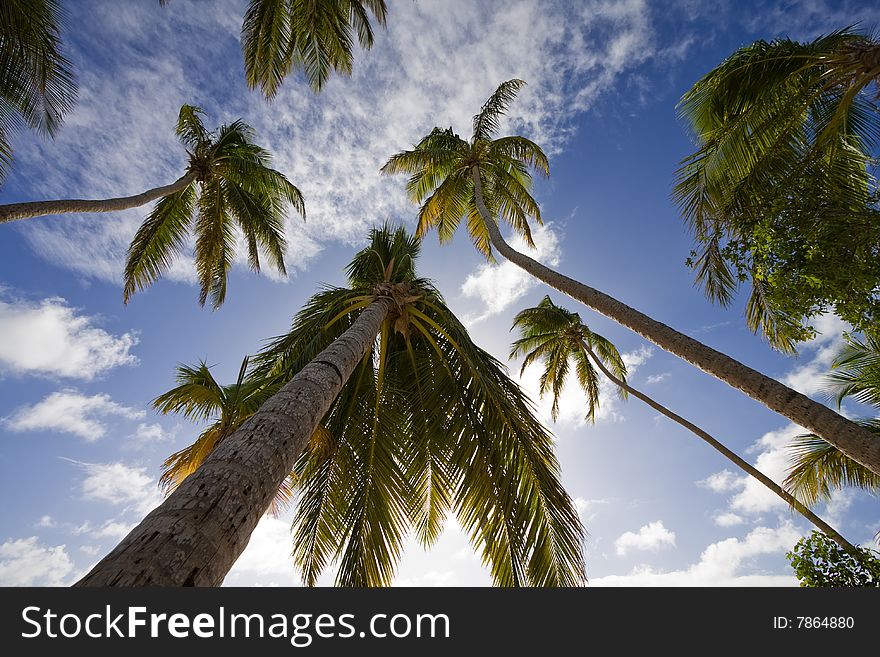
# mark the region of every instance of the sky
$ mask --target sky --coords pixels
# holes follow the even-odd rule
[[[243,357],[286,330],[294,314],[321,283],[343,284],[345,266],[373,226],[390,219],[414,228],[416,209],[406,198],[403,178],[381,177],[378,170],[392,153],[408,148],[438,124],[469,136],[470,118],[501,81],[516,77],[528,82],[502,125],[502,132],[525,135],[546,148],[552,175],[534,186],[546,225],[535,229],[536,258],[821,401],[824,376],[846,327],[833,315],[817,319],[819,334],[794,357],[777,354],[744,326],[742,297],[727,310],[708,303],[685,265],[691,241],[670,196],[674,170],[695,145],[675,111],[678,99],[696,81],[740,45],[781,36],[804,39],[860,21],[877,21],[876,2],[685,0],[586,0],[582,2],[431,0],[390,0],[387,29],[379,31],[372,51],[357,51],[352,77],[334,76],[317,97],[298,74],[288,78],[271,104],[245,86],[238,38],[245,0],[175,1],[161,9],[156,2],[81,0],[69,3],[64,37],[79,78],[79,100],[54,141],[24,131],[14,136],[15,168],[0,190],[0,203],[68,197],[95,198],[132,194],[176,180],[186,168],[186,153],[173,134],[177,112],[184,102],[204,107],[209,127],[243,118],[306,199],[306,223],[292,215],[287,224],[289,279],[251,273],[242,259],[231,274],[226,304],[217,311],[199,307],[192,262],[183,257],[164,279],[123,306],[120,280],[126,247],[149,208],[103,215],[42,217],[0,227],[0,495],[5,501],[0,526],[0,585],[67,585],[82,576],[163,498],[157,486],[162,460],[197,437],[200,425],[152,411],[149,401],[172,386],[176,364],[206,360],[221,383],[234,380]],[[585,423],[585,400],[575,387],[565,388],[558,421],[550,421],[550,400],[537,398],[538,370],[510,361],[511,375],[520,380],[554,435],[564,483],[586,528],[586,571],[592,586],[797,586],[784,554],[812,527],[701,441],[635,399],[620,401],[606,385],[596,424]],[[632,384],[707,430],[778,482],[786,476],[786,442],[803,430],[731,388],[536,281],[509,263],[487,264],[462,232],[447,245],[428,235],[418,270],[434,281],[478,343],[506,363],[513,315],[549,294],[624,352]],[[492,580],[454,520],[429,552],[409,542],[394,581],[399,586],[485,586]],[[262,519],[225,583],[240,586],[296,586],[288,515]],[[877,499],[846,489],[815,510],[853,543],[870,544],[880,525]],[[864,407],[846,406],[848,415],[868,414]],[[319,582],[332,585],[332,567]]]

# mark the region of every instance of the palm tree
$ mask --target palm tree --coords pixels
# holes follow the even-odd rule
[[[792,457],[792,467],[784,485],[805,504],[812,506],[821,500],[828,500],[834,491],[851,485],[880,495],[880,476],[844,454],[833,445],[813,434],[806,434],[797,437],[790,446]],[[829,391],[839,407],[846,398],[871,405],[880,411],[880,339],[868,336],[864,341],[850,335],[832,364],[833,371],[829,376]],[[860,425],[880,438],[880,417],[857,420]]]
[[[273,98],[284,79],[293,70],[302,70],[314,91],[320,91],[333,70],[346,75],[351,75],[353,59],[352,50],[355,35],[364,50],[372,47],[374,38],[369,13],[380,25],[385,26],[386,8],[384,0],[323,0],[319,2],[300,0],[251,0],[245,14],[242,30],[242,45],[247,83],[252,88],[259,87],[268,100]]]
[[[513,327],[519,329],[521,337],[513,343],[511,358],[524,356],[521,373],[531,364],[539,360],[544,362],[544,370],[540,379],[540,394],[553,393],[552,417],[556,419],[559,398],[573,362],[578,383],[587,395],[588,403],[587,419],[594,420],[599,404],[599,384],[594,365],[614,384],[623,396],[631,394],[702,439],[742,470],[755,478],[844,548],[855,553],[855,547],[796,498],[701,428],[672,411],[626,382],[626,367],[616,347],[607,339],[591,330],[581,320],[579,315],[555,304],[546,295],[537,306],[523,310],[515,316]]]
[[[692,263],[709,299],[728,306],[741,283],[751,279],[752,289],[745,318],[752,331],[761,331],[775,348],[791,352],[798,341],[810,336],[803,322],[831,303],[844,313],[857,293],[865,298],[846,319],[855,324],[863,316],[866,329],[876,324],[876,250],[866,227],[877,227],[876,182],[871,175],[871,153],[880,138],[880,122],[874,95],[868,88],[880,81],[880,42],[848,27],[805,43],[784,39],[759,41],[739,49],[699,81],[683,97],[678,108],[696,136],[698,149],[681,162],[674,195],[696,240]],[[773,295],[769,288],[784,286],[788,280],[801,289]],[[861,283],[852,269],[873,272]],[[788,302],[793,296],[799,301],[795,307]]]
[[[95,212],[112,212],[138,207],[155,200],[160,199],[136,233],[129,248],[124,274],[124,302],[128,302],[133,294],[155,282],[186,247],[190,230],[195,232],[194,259],[201,288],[199,301],[203,306],[209,295],[215,309],[225,301],[228,274],[236,253],[236,225],[247,243],[249,265],[255,271],[260,271],[260,248],[275,269],[286,276],[284,224],[285,207],[288,203],[305,218],[304,202],[301,193],[282,173],[270,168],[271,155],[253,142],[254,131],[240,120],[222,125],[213,133],[206,130],[200,118],[204,113],[198,106],[182,105],[175,132],[187,150],[189,163],[183,176],[174,182],[133,196],[100,200],[54,200],[0,205],[0,223],[53,214]]]
[[[242,362],[238,377],[233,385],[219,385],[204,360],[195,366],[180,364],[177,369],[177,386],[154,399],[152,405],[158,411],[164,414],[175,413],[194,421],[211,421],[192,444],[169,456],[162,464],[162,473],[159,484],[167,495],[174,491],[182,481],[197,470],[212,451],[265,403],[278,388],[268,385],[266,381],[246,376],[249,360],[246,356]],[[289,503],[292,493],[290,482],[286,479],[279,488],[268,511],[277,516]]]
[[[463,217],[467,218],[468,230],[477,248],[491,257],[492,247],[506,258],[543,282],[638,333],[660,347],[747,394],[771,409],[826,438],[849,456],[874,471],[880,473],[880,443],[874,435],[821,404],[593,288],[559,273],[510,247],[501,235],[498,222],[503,219],[529,242],[528,221],[530,217],[541,223],[540,209],[530,194],[531,168],[546,176],[549,171],[547,159],[540,147],[524,137],[514,136],[495,138],[501,116],[524,83],[520,80],[511,80],[501,84],[474,118],[472,139],[467,142],[452,131],[436,128],[412,149],[394,155],[381,170],[387,174],[410,173],[407,190],[414,202],[422,202],[417,233],[419,237],[435,226],[442,242],[449,240]]]
[[[77,87],[71,63],[63,54],[59,27],[64,14],[58,0],[6,0],[0,8],[0,180],[8,173],[12,159],[11,134],[25,124],[41,133],[55,136],[65,114],[69,112],[76,98]]]
[[[409,526],[425,546],[434,542],[450,509],[456,513],[500,585],[575,585],[583,582],[582,528],[572,503],[559,482],[551,437],[534,416],[526,397],[491,356],[474,345],[430,282],[415,275],[418,242],[400,229],[373,229],[370,244],[348,265],[349,288],[328,288],[313,297],[295,319],[292,332],[273,341],[256,359],[250,376],[270,382],[289,380],[232,433],[219,442],[197,471],[190,475],[78,584],[83,585],[217,585],[245,547],[251,533],[292,468],[302,497],[297,512],[294,554],[307,582],[312,584],[331,558],[340,557],[339,584],[370,585],[390,583]],[[308,442],[319,424],[327,429],[327,440]]]

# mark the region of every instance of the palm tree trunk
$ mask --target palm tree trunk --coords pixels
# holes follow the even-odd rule
[[[75,213],[102,213],[119,211],[141,206],[184,189],[196,179],[195,172],[189,172],[171,184],[150,189],[140,194],[131,196],[106,199],[87,200],[81,199],[69,199],[28,202],[0,205],[0,223],[5,223],[17,220],[48,215]]]
[[[122,542],[93,568],[75,586],[218,586],[247,545],[251,534],[323,416],[370,347],[393,306],[389,298],[381,297],[364,310],[350,328],[317,356],[231,435],[221,442],[197,471],[185,479],[175,491],[124,538]]]
[[[695,340],[603,293],[555,271],[510,247],[504,240],[496,223],[485,205],[478,168],[475,164],[472,169],[477,207],[486,225],[492,246],[504,257],[543,282],[634,331],[666,351],[678,356],[715,377],[744,392],[767,407],[820,436],[851,458],[880,475],[880,442],[875,435],[821,404],[773,379]]]
[[[698,436],[741,469],[756,479],[804,516],[809,521],[851,554],[859,554],[856,548],[834,529],[793,496],[771,479],[765,475],[698,426],[668,409],[647,395],[629,385],[623,380],[616,377],[604,364],[582,339],[579,344],[606,377],[616,385],[644,402],[659,412]]]

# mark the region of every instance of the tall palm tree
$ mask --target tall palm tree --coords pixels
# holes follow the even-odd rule
[[[65,114],[69,112],[76,98],[77,87],[71,63],[64,55],[60,35],[60,25],[64,14],[58,0],[6,0],[0,7],[0,180],[8,173],[12,159],[11,134],[24,125],[53,137],[59,128]]]
[[[753,285],[745,317],[752,331],[761,331],[774,347],[788,352],[807,335],[804,323],[828,305],[835,305],[839,313],[846,311],[857,291],[864,300],[846,318],[854,324],[863,316],[867,330],[873,327],[880,312],[876,302],[876,249],[866,227],[878,225],[876,182],[870,173],[873,152],[880,138],[880,118],[875,99],[880,77],[880,41],[847,28],[804,43],[786,39],[759,41],[741,48],[696,83],[682,98],[678,108],[696,136],[698,149],[681,162],[674,194],[696,241],[693,265],[709,299],[728,306],[741,283],[750,280]],[[784,285],[791,280],[805,292],[774,295],[767,289]],[[872,272],[863,283],[853,273],[857,269]],[[806,298],[795,307],[785,303],[791,297]],[[803,284],[818,272],[824,280]]]
[[[797,437],[790,446],[792,457],[792,465],[789,475],[784,483],[789,490],[807,505],[813,505],[822,500],[828,500],[834,491],[850,485],[880,495],[880,476],[844,454],[833,445],[812,433]],[[880,411],[880,339],[871,336],[863,340],[850,336],[832,364],[833,371],[829,376],[829,391],[839,406],[847,398],[870,405]],[[880,438],[880,417],[862,419],[857,422]]]
[[[286,76],[294,70],[302,70],[314,91],[320,91],[333,70],[346,75],[351,75],[353,59],[352,49],[355,36],[363,49],[371,49],[374,39],[369,13],[379,25],[385,26],[386,8],[384,0],[263,0],[251,0],[245,14],[242,30],[242,45],[247,83],[252,88],[259,87],[268,100],[273,98]]]
[[[506,258],[543,282],[638,333],[660,347],[747,394],[771,409],[826,438],[849,456],[874,471],[880,473],[880,443],[874,435],[821,404],[636,310],[600,291],[559,273],[515,250],[503,238],[498,224],[502,219],[529,242],[528,219],[532,218],[541,223],[540,210],[530,193],[531,169],[547,176],[549,170],[547,159],[540,147],[524,137],[514,136],[495,138],[501,116],[524,83],[520,80],[511,80],[501,84],[473,120],[473,135],[468,142],[449,129],[436,128],[412,149],[394,155],[381,170],[387,174],[410,173],[407,190],[415,202],[421,202],[417,234],[421,236],[436,226],[441,241],[448,241],[464,216],[472,239],[481,252],[491,256],[492,247]]]
[[[240,120],[222,125],[214,132],[206,131],[201,119],[204,112],[198,106],[182,105],[175,131],[190,157],[186,172],[175,182],[133,196],[100,200],[54,200],[0,205],[0,223],[39,216],[68,213],[112,212],[138,207],[155,200],[160,200],[136,233],[129,248],[124,273],[124,302],[128,302],[133,294],[155,282],[187,246],[190,231],[195,233],[194,260],[201,288],[199,301],[203,306],[209,295],[215,309],[224,303],[227,289],[227,277],[236,253],[236,225],[247,243],[249,265],[255,271],[260,271],[260,248],[275,269],[286,276],[284,222],[287,203],[305,218],[304,202],[300,192],[282,173],[270,167],[271,155],[253,142],[254,130]]]
[[[246,376],[249,360],[246,356],[242,362],[239,374],[234,384],[222,385],[216,381],[206,363],[202,360],[196,367],[182,364],[177,367],[177,386],[155,398],[152,403],[155,409],[164,414],[175,413],[194,421],[211,421],[193,443],[166,458],[162,465],[162,473],[159,484],[167,495],[174,491],[184,479],[196,471],[217,445],[231,434],[269,399],[277,387],[267,385],[266,381]],[[285,480],[279,488],[268,511],[276,516],[291,500],[292,491],[289,480]]]
[[[83,585],[217,585],[245,547],[252,530],[293,468],[302,494],[296,521],[295,559],[311,584],[333,557],[340,557],[339,583],[349,585],[387,584],[391,579],[409,526],[426,546],[437,539],[448,511],[455,511],[500,585],[574,585],[584,582],[581,526],[572,503],[559,482],[551,437],[535,418],[525,396],[493,358],[473,344],[431,283],[415,275],[418,242],[399,229],[384,228],[371,231],[371,243],[350,263],[348,288],[328,288],[314,296],[294,320],[294,330],[272,342],[257,358],[250,376],[272,382],[290,380],[215,448],[197,469],[78,584]],[[328,440],[308,442],[319,423],[327,429]]]
[[[599,384],[594,365],[614,384],[622,395],[631,394],[702,439],[742,470],[759,481],[845,549],[855,552],[855,547],[796,498],[704,430],[667,408],[626,381],[626,367],[616,347],[607,339],[591,330],[581,320],[579,315],[553,303],[546,295],[537,306],[523,310],[515,316],[513,327],[519,329],[521,337],[513,343],[511,358],[524,356],[521,372],[536,361],[543,361],[544,368],[540,381],[541,396],[552,391],[553,399],[552,413],[555,420],[558,409],[558,399],[563,389],[570,370],[570,363],[574,362],[577,381],[586,394],[588,401],[587,419],[593,420],[599,405]]]

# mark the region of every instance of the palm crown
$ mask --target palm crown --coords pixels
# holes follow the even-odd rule
[[[45,134],[54,135],[60,126],[63,117],[71,108],[76,96],[76,84],[71,63],[63,54],[59,32],[59,26],[62,10],[58,0],[5,0],[0,7],[0,180],[8,173],[12,157],[12,148],[9,141],[11,133],[24,124]]]
[[[273,98],[285,77],[293,70],[302,70],[313,89],[319,92],[333,70],[345,74],[351,74],[353,58],[352,53],[354,38],[366,49],[372,48],[374,38],[369,13],[381,25],[385,25],[386,7],[383,0],[251,0],[246,11],[242,29],[242,44],[247,82],[251,88],[259,86],[267,98]]]
[[[248,358],[244,357],[238,377],[234,384],[222,385],[217,382],[204,361],[195,366],[180,364],[177,369],[177,386],[154,399],[152,403],[155,409],[164,414],[179,414],[190,420],[210,422],[193,443],[168,457],[163,463],[160,484],[166,494],[170,494],[183,480],[194,472],[223,439],[230,435],[268,399],[278,389],[267,385],[265,381],[247,377]],[[285,482],[279,490],[270,508],[270,512],[277,515],[291,499],[291,488],[289,482]]]
[[[500,127],[499,122],[524,82],[515,78],[502,83],[473,118],[473,129],[470,141],[466,141],[449,129],[435,128],[412,149],[393,155],[381,170],[385,174],[411,173],[406,189],[413,201],[421,204],[417,232],[419,237],[436,227],[441,241],[450,240],[462,219],[467,219],[467,228],[476,249],[491,258],[491,248],[487,228],[478,208],[475,192],[474,171],[478,173],[486,206],[493,219],[503,219],[534,248],[528,222],[530,217],[541,223],[540,208],[530,193],[532,181],[530,170],[549,176],[549,163],[542,149],[529,139],[519,136],[494,137]]]
[[[795,343],[811,336],[802,322],[842,296],[857,300],[851,316],[876,316],[880,311],[874,301],[878,276],[875,243],[865,230],[877,225],[876,182],[870,174],[870,155],[880,136],[877,108],[866,87],[880,79],[880,46],[870,38],[846,28],[804,44],[792,40],[758,41],[739,50],[694,85],[678,106],[696,136],[698,149],[681,163],[674,194],[698,244],[691,262],[709,298],[727,306],[741,283],[750,280],[753,288],[746,311],[747,322],[754,332],[760,330],[776,348],[793,352]],[[807,312],[793,308],[785,300],[804,296],[811,289]],[[848,261],[852,268],[841,276],[839,262]],[[836,294],[831,285],[844,291]]]
[[[625,381],[627,373],[625,363],[613,343],[591,330],[582,322],[578,313],[574,313],[553,303],[549,296],[545,296],[537,306],[523,310],[514,319],[513,327],[519,330],[521,337],[514,342],[510,356],[514,358],[525,355],[520,372],[536,361],[543,361],[544,368],[540,380],[540,395],[552,393],[553,401],[551,412],[553,419],[557,419],[559,408],[559,399],[570,371],[571,362],[574,362],[577,381],[586,394],[588,403],[586,418],[593,422],[600,403],[599,378],[590,358],[591,353],[597,356],[618,379]],[[625,396],[626,391],[618,386],[618,394]]]
[[[253,142],[254,131],[240,120],[221,126],[213,133],[206,130],[201,120],[202,109],[186,104],[180,110],[176,133],[190,155],[186,174],[192,179],[186,187],[161,199],[136,233],[129,248],[124,274],[124,298],[127,303],[133,293],[148,286],[158,279],[187,245],[190,231],[195,233],[194,259],[200,286],[200,303],[204,304],[209,296],[215,309],[225,301],[228,273],[232,266],[238,241],[237,226],[246,241],[249,265],[255,271],[260,271],[260,250],[263,250],[271,265],[282,274],[286,274],[284,259],[286,244],[284,233],[285,208],[288,203],[304,217],[304,203],[301,193],[284,175],[270,167],[271,158],[268,152]]]
[[[300,495],[294,522],[294,557],[307,584],[313,584],[331,560],[339,559],[338,583],[344,585],[389,585],[409,530],[427,547],[437,540],[447,515],[454,511],[499,585],[577,585],[584,581],[581,547],[582,529],[569,497],[561,486],[550,434],[541,425],[520,388],[510,380],[501,364],[473,343],[431,282],[416,275],[419,242],[400,229],[373,229],[370,243],[348,266],[349,287],[329,287],[314,296],[295,318],[290,333],[275,340],[255,358],[256,372],[269,378],[288,378],[351,325],[359,312],[380,296],[390,296],[395,303],[370,352],[364,357],[323,420],[331,440],[308,448],[295,466],[295,483]]]

